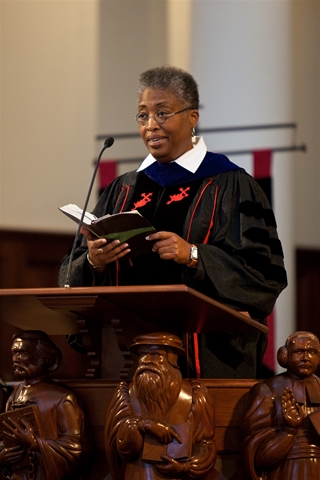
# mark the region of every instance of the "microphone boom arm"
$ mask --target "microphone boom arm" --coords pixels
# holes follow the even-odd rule
[[[64,286],[66,288],[71,288],[70,282],[70,278],[73,258],[75,250],[78,240],[84,217],[90,197],[96,175],[102,155],[105,150],[113,145],[114,141],[114,137],[108,137],[105,141],[102,149],[99,155],[96,163],[91,181],[86,199],[76,233],[72,247],[69,259],[68,268],[66,276],[66,280]]]

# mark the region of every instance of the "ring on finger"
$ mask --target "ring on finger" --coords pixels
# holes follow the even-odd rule
[[[98,251],[99,254],[103,254],[103,249],[101,248],[99,248]]]

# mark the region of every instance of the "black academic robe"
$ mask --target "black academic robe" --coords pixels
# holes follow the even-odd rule
[[[193,269],[179,265],[180,282],[238,311],[248,311],[251,317],[265,324],[265,318],[272,310],[278,296],[287,284],[281,244],[278,238],[274,216],[264,192],[251,176],[241,169],[237,169],[194,180],[198,185],[190,204],[183,218],[181,229],[181,237],[198,246],[199,262],[197,268]],[[266,335],[258,332],[253,335],[221,334],[209,334],[199,335],[201,377],[240,378],[255,378],[266,346]],[[102,194],[93,212],[98,217],[131,209],[137,183],[146,172],[128,172],[113,181]],[[95,285],[94,271],[86,260],[87,247],[85,238],[81,237],[74,256],[71,278],[71,286],[90,286]],[[126,284],[122,274],[128,267],[128,261],[120,261],[108,267],[103,282],[106,286]],[[168,268],[168,275],[162,275],[162,282],[172,284],[172,261],[162,261],[163,272]],[[69,258],[68,254],[62,261],[59,277],[59,285],[64,285]],[[162,186],[158,195],[163,196],[171,187]],[[149,283],[157,283],[157,271],[154,271],[154,282],[151,278]],[[187,178],[183,184],[184,189],[188,183]],[[180,192],[180,184],[176,190]],[[165,231],[165,223],[161,224]]]

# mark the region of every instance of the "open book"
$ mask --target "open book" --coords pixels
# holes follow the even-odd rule
[[[106,215],[98,218],[90,212],[85,212],[82,225],[86,228],[98,238],[105,238],[111,241],[117,239],[122,243],[127,242],[132,252],[122,258],[131,258],[146,253],[151,252],[153,243],[144,239],[146,236],[156,231],[154,227],[136,210],[110,215]],[[84,211],[74,204],[68,204],[58,209],[74,221],[79,224],[83,212]]]

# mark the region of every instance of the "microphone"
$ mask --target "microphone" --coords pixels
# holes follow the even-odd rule
[[[84,217],[90,197],[94,182],[99,165],[100,161],[102,155],[105,150],[113,145],[114,141],[114,137],[109,137],[104,141],[104,145],[98,157],[93,174],[87,195],[83,210],[74,240],[71,251],[69,259],[68,267],[65,284],[64,285],[65,288],[69,288],[71,287],[70,283],[70,279],[72,263],[75,250],[78,240]]]

